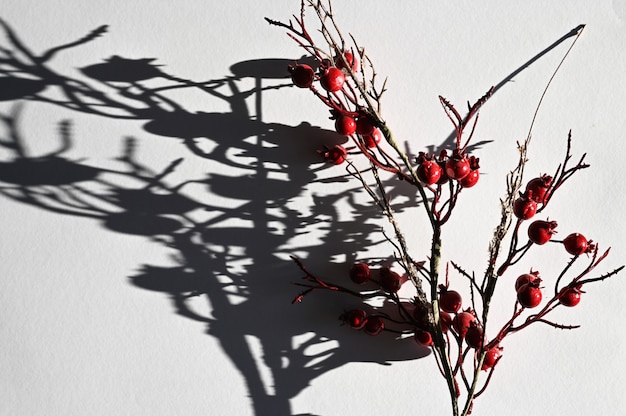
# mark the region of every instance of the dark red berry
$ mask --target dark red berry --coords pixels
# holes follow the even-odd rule
[[[535,214],[537,209],[537,204],[532,198],[532,192],[527,191],[514,201],[513,208],[513,212],[516,217],[520,219],[525,220],[532,218]]]
[[[468,330],[472,322],[476,319],[474,314],[472,310],[469,309],[456,315],[453,320],[453,328],[456,332],[461,338],[465,338]]]
[[[537,279],[541,279],[539,277],[539,273],[538,271],[534,271],[534,273],[531,269],[531,272],[518,276],[515,283],[515,289],[516,293],[524,284],[535,282]]]
[[[357,133],[364,136],[373,134],[375,126],[370,117],[364,114],[357,118]]]
[[[536,243],[534,244],[542,245],[546,243],[551,239],[552,235],[556,233],[555,229],[557,226],[557,222],[551,221],[536,220],[529,225],[528,230],[528,236],[531,242]]]
[[[433,344],[433,341],[431,333],[427,331],[421,329],[417,329],[414,334],[414,340],[419,344],[425,346],[429,346]]]
[[[576,256],[580,255],[586,252],[588,252],[589,246],[588,240],[582,234],[576,233],[572,233],[566,237],[563,241],[564,247],[568,253]]]
[[[542,293],[539,287],[541,279],[536,279],[535,281],[525,284],[520,287],[517,292],[517,300],[523,307],[528,308],[533,308],[539,305],[542,299]]]
[[[535,202],[540,203],[544,203],[548,191],[551,185],[553,180],[551,176],[545,174],[529,181],[526,187],[526,192],[531,192],[531,195],[529,195]]]
[[[382,140],[383,136],[382,132],[378,128],[374,128],[372,134],[363,136],[362,137],[364,145],[368,148],[372,148],[376,147],[378,143]]]
[[[462,298],[460,294],[456,291],[452,290],[448,290],[444,285],[440,285],[439,300],[440,304],[440,308],[444,311],[450,313],[455,313],[461,308],[462,304]]]
[[[495,366],[499,360],[502,355],[502,347],[496,345],[487,351],[481,368],[483,371],[487,371]]]
[[[581,285],[576,287],[566,287],[561,290],[558,296],[559,302],[563,305],[569,307],[573,307],[577,305],[580,301],[581,297]]]
[[[330,92],[334,92],[338,91],[342,89],[345,81],[345,76],[343,72],[339,69],[335,67],[330,67],[321,75],[320,80],[320,84],[325,90]]]
[[[303,64],[299,64],[295,66],[289,66],[289,71],[291,74],[292,82],[298,87],[303,88],[307,88],[311,86],[313,82],[314,78],[314,72],[310,65]]]
[[[447,333],[452,326],[453,322],[453,320],[450,314],[444,311],[440,311],[439,316],[440,314],[440,323],[441,329],[443,333]]]
[[[445,169],[446,165],[446,161],[438,161],[438,163],[442,170],[441,176],[439,180],[437,181],[437,185],[443,185],[447,183],[450,179],[446,173]]]
[[[366,324],[365,322],[364,331],[369,335],[376,336],[382,332],[384,328],[384,322],[381,317],[374,316],[368,318]]]
[[[349,116],[339,115],[336,119],[335,124],[335,128],[338,133],[343,135],[350,136],[356,132],[356,123],[355,119]]]
[[[460,155],[456,155],[446,160],[445,171],[448,177],[452,179],[460,180],[467,176],[471,171],[469,162],[468,158]]]
[[[402,282],[401,278],[399,274],[393,271],[388,267],[384,267],[380,269],[380,273],[379,282],[382,289],[387,292],[392,293],[396,293],[400,289]]]
[[[366,263],[357,263],[352,266],[349,273],[350,278],[354,283],[361,284],[367,282],[371,276],[371,272],[369,267]]]
[[[475,349],[479,349],[482,345],[483,329],[477,321],[472,321],[466,333],[465,340],[468,346]]]
[[[344,318],[350,327],[357,330],[364,328],[368,319],[367,314],[364,310],[360,309],[353,309],[346,313]]]

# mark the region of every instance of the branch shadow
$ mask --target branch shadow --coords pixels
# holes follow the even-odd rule
[[[167,296],[179,316],[205,324],[207,334],[218,340],[224,353],[242,374],[255,415],[292,415],[290,400],[308,387],[315,378],[351,362],[389,363],[425,357],[430,350],[416,346],[412,339],[397,340],[391,335],[362,342],[365,335],[340,327],[337,317],[356,300],[339,297],[325,297],[323,305],[313,299],[295,307],[288,303],[298,291],[290,283],[300,272],[287,257],[293,249],[306,254],[309,264],[322,265],[318,271],[326,275],[347,276],[346,265],[330,261],[339,255],[352,256],[377,242],[380,227],[367,220],[379,214],[372,205],[358,202],[359,185],[338,194],[312,195],[311,186],[327,168],[315,150],[345,141],[333,132],[303,123],[296,127],[263,121],[263,95],[288,86],[287,59],[265,59],[235,63],[223,79],[196,82],[170,75],[149,58],[112,57],[81,69],[83,77],[68,77],[53,70],[48,64],[58,53],[92,42],[108,30],[104,25],[84,37],[35,55],[5,21],[0,20],[5,38],[0,47],[0,100],[12,103],[11,110],[0,117],[4,132],[0,144],[7,158],[0,161],[0,196],[62,215],[91,218],[108,231],[147,238],[175,251],[177,264],[169,268],[144,263],[127,279],[132,286]],[[195,157],[211,160],[221,168],[178,183],[170,178],[186,162],[181,157],[159,167],[142,162],[142,150],[134,137],[122,140],[117,170],[94,167],[65,156],[74,146],[71,120],[58,122],[59,149],[43,155],[32,155],[18,121],[28,102],[48,103],[66,110],[119,120],[142,121],[145,133],[177,140]],[[194,89],[229,105],[230,112],[193,112],[168,94],[183,89]],[[195,312],[192,302],[199,297],[207,300],[211,316]],[[348,204],[354,216],[349,220],[340,219],[340,203]],[[310,204],[305,211],[294,201],[310,197]],[[254,88],[243,91],[239,85],[252,78]],[[322,233],[319,239],[306,238],[314,229]],[[263,380],[263,368],[269,369],[273,380]],[[324,181],[346,181],[342,174]],[[256,338],[261,352],[250,342]],[[416,200],[409,194],[407,206]],[[222,198],[235,203],[221,203]]]

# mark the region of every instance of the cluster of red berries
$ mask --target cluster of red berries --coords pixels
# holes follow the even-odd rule
[[[379,285],[382,290],[388,293],[397,293],[402,285],[407,280],[387,266],[383,267],[378,270],[378,280],[372,279],[372,272],[368,264],[361,262],[352,265],[349,273],[350,279],[355,283],[362,284],[373,281]]]
[[[444,149],[438,158],[421,151],[416,159],[418,165],[416,173],[421,182],[426,185],[441,185],[446,183],[450,180],[455,180],[464,188],[469,188],[475,185],[478,181],[480,175],[479,170],[479,159],[473,156],[467,156],[456,149],[450,158]]]
[[[539,276],[539,272],[531,270],[529,273],[522,274],[516,279],[515,288],[517,295],[517,299],[521,306],[525,308],[532,308],[536,307],[541,303],[543,295],[541,289],[541,284],[542,280]],[[584,293],[581,289],[582,285],[568,286],[561,289],[557,297],[560,304],[567,307],[573,307],[579,304],[581,298],[581,294]]]
[[[483,348],[483,343],[485,338],[483,328],[477,319],[474,311],[470,307],[462,311],[462,296],[456,291],[450,290],[444,285],[439,286],[440,325],[443,333],[445,334],[451,329],[461,342],[465,342],[467,346],[477,351]],[[492,345],[488,343],[485,359],[481,369],[486,371],[492,368],[500,358],[502,349],[498,344]]]
[[[539,208],[547,203],[552,191],[553,181],[552,177],[544,174],[529,181],[524,192],[513,202],[513,213],[520,220],[527,220],[533,217]],[[550,241],[556,232],[557,222],[545,220],[535,220],[529,226],[527,232],[530,241],[535,244],[542,245]],[[593,251],[595,246],[586,237],[579,233],[572,233],[565,238],[562,242],[565,248],[568,253],[576,256]]]
[[[317,72],[308,64],[298,64],[288,67],[292,81],[297,87],[311,89],[316,91],[314,84],[318,80],[321,88],[331,94],[335,94],[343,90],[346,83],[346,75],[350,69],[354,72],[358,71],[358,61],[352,52],[344,50],[343,54],[337,54],[332,62],[326,59],[321,62]],[[383,134],[368,115],[363,110],[350,111],[337,101],[323,98],[322,100],[331,108],[331,119],[335,120],[335,131],[344,136],[352,136],[357,135],[360,145],[366,148],[375,148],[383,138]],[[325,160],[333,164],[340,164],[346,161],[347,151],[341,144],[325,149],[319,152]]]
[[[448,289],[446,285],[439,285],[439,313],[441,330],[446,335],[450,330],[461,342],[465,342],[468,347],[478,350],[482,348],[484,336],[482,326],[477,319],[474,311],[470,308],[462,310],[463,301],[462,297],[457,291]],[[379,268],[377,280],[372,277],[372,271],[367,263],[359,262],[352,266],[349,273],[350,280],[357,284],[364,284],[368,282],[376,282],[383,291],[392,294],[397,293],[404,281],[402,277],[388,267]],[[432,346],[434,333],[430,319],[431,304],[422,304],[415,301],[413,305],[412,320],[405,320],[405,322],[413,327],[413,338],[419,344],[425,346]],[[340,318],[353,329],[362,330],[370,335],[377,335],[383,331],[385,326],[383,318],[379,315],[369,314],[362,309],[358,308],[344,313]],[[493,367],[501,355],[502,348],[496,344],[495,346],[489,345],[482,369],[487,370]]]
[[[358,330],[363,330],[367,335],[375,336],[381,333],[384,329],[384,321],[380,316],[374,315],[370,315],[363,309],[358,308],[348,311],[340,318],[345,321],[351,328]]]

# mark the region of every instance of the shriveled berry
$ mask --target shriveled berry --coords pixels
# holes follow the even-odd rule
[[[564,238],[563,243],[565,248],[568,253],[576,256],[580,255],[588,251],[589,245],[588,241],[584,235],[577,233],[573,233]]]
[[[513,208],[513,212],[516,217],[520,219],[525,220],[532,218],[535,214],[537,210],[537,205],[536,201],[532,197],[532,192],[528,191],[514,201]]]
[[[359,330],[364,328],[368,319],[367,313],[361,309],[353,309],[346,313],[344,317],[345,320],[351,328]]]
[[[345,81],[345,76],[343,72],[339,69],[335,67],[330,67],[321,75],[320,79],[320,83],[322,87],[327,91],[334,92],[338,91],[342,89]]]
[[[289,71],[291,75],[292,81],[297,87],[303,88],[307,88],[311,86],[313,82],[314,78],[314,72],[311,66],[304,64],[299,64],[295,66],[289,66]]]
[[[483,371],[487,371],[495,366],[500,359],[502,355],[502,348],[498,344],[487,351],[481,368]]]
[[[523,307],[528,308],[533,308],[539,305],[542,299],[542,293],[539,287],[540,279],[539,279],[532,282],[524,284],[518,289],[517,294],[517,300]]]
[[[546,243],[551,239],[552,235],[556,233],[555,229],[557,226],[557,222],[553,221],[536,220],[528,226],[528,236],[531,242],[536,243],[534,244],[542,245]]]
[[[372,148],[376,147],[378,143],[382,140],[383,136],[382,132],[378,128],[374,128],[374,129],[371,134],[362,136],[363,142],[366,148]]]
[[[382,289],[387,292],[392,293],[396,293],[400,289],[402,282],[400,275],[392,270],[388,267],[384,267],[380,269],[379,283]]]
[[[336,119],[335,124],[335,128],[338,133],[344,135],[349,136],[355,133],[357,125],[355,119],[352,117],[343,115],[339,115]]]
[[[364,332],[371,336],[375,336],[379,334],[383,331],[384,327],[384,321],[379,316],[373,316],[368,318],[365,324],[364,328]]]
[[[455,313],[461,308],[462,304],[462,298],[460,294],[456,291],[452,290],[448,290],[446,286],[440,284],[439,300],[440,304],[440,308],[444,311],[450,313]]]
[[[565,306],[569,307],[573,307],[579,304],[581,297],[581,286],[577,286],[575,287],[566,287],[561,290],[558,298],[560,303]]]
[[[553,178],[550,176],[545,174],[533,179],[529,181],[526,187],[526,192],[530,191],[532,199],[537,203],[543,203],[547,195],[548,190],[552,184]]]
[[[538,271],[534,271],[534,273],[531,269],[531,272],[518,276],[515,283],[515,289],[516,293],[524,284],[535,282],[537,279],[541,279],[539,277],[539,273]]]
[[[431,333],[425,330],[420,329],[416,329],[415,333],[414,334],[414,340],[419,344],[425,346],[429,346],[433,344],[433,341]]]
[[[368,281],[371,276],[371,272],[369,267],[366,263],[357,263],[352,266],[349,273],[350,278],[353,282],[358,284],[362,284]]]
[[[453,320],[453,328],[459,336],[463,339],[466,335],[471,323],[476,319],[474,314],[472,310],[469,309],[456,315]]]

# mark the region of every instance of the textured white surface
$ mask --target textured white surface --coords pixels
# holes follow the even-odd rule
[[[102,170],[97,178],[74,186],[39,186],[37,202],[10,198],[27,192],[0,176],[0,253],[0,415],[253,415],[287,415],[448,414],[447,391],[431,356],[405,361],[417,353],[411,343],[394,343],[390,337],[369,338],[337,326],[336,317],[355,300],[316,293],[298,306],[288,304],[298,289],[288,284],[300,274],[286,258],[292,252],[309,258],[308,266],[320,272],[335,270],[363,244],[340,241],[333,229],[354,230],[357,240],[379,240],[374,230],[385,224],[371,209],[371,219],[349,225],[354,214],[346,198],[333,198],[352,185],[311,183],[313,179],[337,174],[317,163],[312,151],[332,125],[325,110],[309,93],[291,88],[269,89],[230,101],[190,88],[167,93],[182,109],[210,114],[201,120],[206,149],[222,158],[200,158],[174,136],[186,123],[155,112],[152,118],[114,119],[35,100],[22,100],[16,130],[3,121],[0,140],[21,138],[33,157],[59,148],[59,121],[71,121],[73,145],[61,157]],[[587,151],[592,168],[570,181],[546,214],[559,221],[562,234],[580,230],[613,252],[600,271],[623,265],[626,251],[622,196],[626,101],[626,9],[621,1],[571,1],[561,8],[536,1],[509,3],[495,1],[453,2],[342,0],[335,5],[339,23],[365,46],[381,75],[390,77],[383,112],[397,137],[409,141],[413,152],[441,143],[452,130],[436,98],[441,93],[461,108],[579,23],[588,26],[551,87],[535,127],[528,173],[551,172],[561,159],[568,130],[573,130],[575,156]],[[233,78],[232,65],[250,60],[295,59],[302,53],[281,29],[268,26],[263,17],[285,20],[300,7],[296,0],[250,1],[14,1],[3,3],[0,17],[13,28],[18,38],[36,54],[78,39],[102,24],[109,25],[108,32],[97,40],[59,52],[48,66],[67,77],[83,80],[121,103],[120,91],[88,78],[77,70],[117,56],[129,59],[153,58],[163,72],[190,81],[232,80],[217,91],[225,94],[283,83],[278,79]],[[582,329],[566,332],[537,326],[506,340],[505,355],[486,394],[476,404],[474,415],[526,414],[621,415],[626,411],[624,395],[624,275],[591,287],[578,308],[558,312],[558,322],[582,324]],[[479,272],[484,268],[486,244],[497,221],[497,200],[503,192],[503,175],[515,163],[515,141],[525,138],[540,93],[566,48],[563,44],[499,91],[481,113],[477,136],[493,142],[478,151],[484,174],[478,187],[462,197],[456,219],[445,233],[445,256]],[[184,186],[180,193],[204,205],[184,213],[173,208],[159,217],[174,219],[185,226],[168,233],[144,235],[114,226],[113,217],[131,206],[109,198],[123,189],[141,189],[147,182],[130,177],[130,166],[118,159],[129,136],[136,140],[135,161],[152,170],[140,174],[156,176],[177,158],[185,159],[162,181],[171,187],[188,180],[206,181]],[[556,246],[547,249],[531,264],[548,276],[567,260]],[[500,301],[493,310],[506,320],[513,297],[502,284]],[[17,113],[16,101],[1,101],[0,114],[5,118]],[[2,176],[15,155],[1,148]],[[417,227],[409,236],[417,249],[425,244]],[[193,290],[207,290],[213,295],[181,298]],[[156,202],[140,209],[153,213],[165,209]],[[375,253],[385,258],[392,249],[380,244]],[[144,228],[153,231],[158,219],[149,216]],[[49,209],[53,206],[75,212],[69,215]]]

